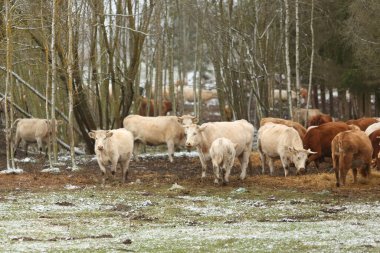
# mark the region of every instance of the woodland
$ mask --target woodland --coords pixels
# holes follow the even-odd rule
[[[221,120],[227,120],[224,109],[227,104],[232,110],[234,119],[246,119],[257,126],[261,117],[269,116],[292,118],[292,107],[316,108],[341,120],[380,115],[380,14],[380,1],[374,0],[207,0],[78,0],[6,0],[0,2],[0,98],[2,102],[1,116],[4,130],[10,147],[11,126],[16,118],[32,117],[63,120],[64,124],[60,127],[58,143],[70,143],[72,155],[75,147],[82,143],[88,153],[93,151],[93,143],[87,133],[94,129],[112,129],[122,127],[123,117],[137,112],[141,95],[154,99],[154,115],[160,115],[161,104],[165,98],[173,103],[171,115],[184,115],[183,87],[190,85],[195,91],[192,114],[198,116],[208,109],[201,99],[201,93],[207,83],[217,90],[218,111]],[[274,100],[274,89],[285,90],[289,99],[293,90],[297,94],[295,99]],[[306,100],[298,99],[301,88],[308,90]],[[56,155],[58,144],[54,142],[53,149]]]

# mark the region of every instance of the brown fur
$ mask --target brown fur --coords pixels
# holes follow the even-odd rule
[[[336,178],[336,186],[345,185],[347,173],[351,167],[353,171],[354,183],[358,182],[357,181],[357,170],[359,169],[362,176],[364,177],[368,177],[370,173],[370,169],[371,161],[373,150],[371,142],[367,135],[364,132],[356,130],[348,130],[340,133],[336,135],[332,141],[332,153],[333,167],[335,172]]]
[[[308,126],[317,126],[321,125],[325,123],[331,122],[333,121],[331,116],[326,114],[322,114],[318,115],[315,115],[309,119],[308,124]]]
[[[373,149],[373,153],[372,158],[375,159],[375,163],[377,170],[380,170],[380,159],[378,156],[380,149],[380,138],[377,137],[380,137],[380,129],[373,132],[369,135],[369,138],[371,142]]]
[[[370,125],[378,122],[378,120],[374,118],[362,117],[364,118],[362,118],[355,120],[349,120],[345,122],[348,124],[352,124],[356,125],[363,131],[365,131],[366,130],[369,125],[370,127]]]
[[[139,110],[139,115],[144,116],[154,116],[154,101],[155,100],[151,99],[148,101],[148,99],[144,97],[141,97],[140,101]],[[160,116],[164,116],[167,115],[168,112],[172,110],[172,103],[169,101],[165,99],[162,102],[162,108]],[[149,115],[148,112],[148,104],[149,102],[150,107],[149,108]]]
[[[304,149],[310,149],[318,154],[311,155],[308,159],[308,163],[315,161],[314,162],[317,168],[319,168],[319,160],[325,157],[331,157],[331,142],[334,137],[339,133],[350,129],[346,123],[342,122],[329,122],[322,125],[309,129],[306,134],[304,140]]]

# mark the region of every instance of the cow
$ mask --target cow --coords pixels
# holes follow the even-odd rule
[[[351,124],[356,125],[363,131],[364,131],[368,128],[367,127],[375,123],[378,123],[378,120],[374,118],[366,117],[365,117],[358,119],[354,120],[350,120],[346,121],[347,124]]]
[[[325,123],[332,122],[333,120],[331,116],[326,114],[320,114],[309,117],[308,124],[309,128],[311,126],[317,126],[321,125]]]
[[[134,154],[136,161],[139,158],[137,157],[140,144],[145,144],[153,146],[161,145],[162,144],[166,144],[168,148],[168,153],[170,162],[173,162],[173,158],[174,150],[175,146],[179,147],[184,146],[185,142],[185,134],[184,129],[178,120],[177,116],[168,116],[146,117],[138,115],[130,115],[123,119],[123,126],[133,134],[135,143],[134,148]]]
[[[233,111],[231,107],[232,106],[226,105],[224,107],[224,112],[226,120],[227,121],[232,121],[233,119]]]
[[[371,142],[373,148],[373,152],[372,159],[376,160],[375,161],[375,165],[378,171],[379,169],[380,171],[380,159],[379,155],[380,147],[380,129],[378,129],[370,133],[369,138]]]
[[[222,137],[223,138],[218,138],[212,142],[210,149],[210,156],[212,161],[215,178],[214,183],[219,184],[221,180],[224,185],[229,182],[229,177],[231,169],[234,163],[236,152],[235,147],[236,149],[237,144],[232,143],[229,139]]]
[[[186,147],[189,148],[196,147],[202,166],[202,173],[201,177],[202,179],[206,177],[207,163],[210,159],[210,147],[214,140],[223,137],[227,138],[236,144],[236,154],[241,164],[241,170],[240,179],[243,180],[246,176],[246,169],[248,165],[250,153],[251,153],[254,131],[254,126],[244,119],[231,122],[210,122],[202,124],[201,126],[193,124],[185,127],[186,129]]]
[[[289,127],[293,127],[298,133],[302,140],[303,140],[306,133],[306,129],[300,124],[297,122],[292,121],[279,118],[274,118],[268,117],[266,118],[262,118],[260,122],[260,126],[262,126],[267,123],[269,122],[272,123],[285,125]]]
[[[281,101],[287,101],[288,99],[288,93],[286,89],[274,89],[273,92],[273,96],[275,101],[279,101],[281,98]],[[300,99],[301,101],[305,101],[307,97],[308,91],[307,93],[307,89],[303,88],[301,88],[300,91]],[[296,99],[297,97],[296,92],[292,90],[291,91],[291,96],[292,100]]]
[[[269,160],[270,174],[273,175],[273,159],[280,158],[284,169],[285,177],[288,175],[290,163],[294,163],[298,174],[305,172],[305,163],[309,154],[315,153],[310,150],[305,150],[301,139],[297,131],[293,128],[285,125],[272,123],[266,123],[265,125],[261,126],[258,132],[258,151],[260,155],[262,167],[262,173],[264,174],[265,170],[266,158],[270,159]]]
[[[376,122],[378,123],[374,123],[368,126],[365,131],[366,135],[369,136],[375,131],[380,129],[380,122]]]
[[[121,129],[109,130],[93,130],[88,133],[89,137],[95,140],[95,145],[94,147],[97,160],[99,166],[103,176],[103,185],[107,177],[106,166],[111,163],[111,171],[112,175],[115,175],[118,164],[122,169],[122,180],[123,184],[127,180],[129,164],[130,162],[133,150],[134,140],[132,133],[122,127]]]
[[[370,173],[370,169],[371,161],[373,150],[371,142],[367,135],[363,131],[355,130],[349,130],[337,134],[332,141],[331,145],[332,151],[332,155],[333,167],[335,172],[336,178],[336,186],[345,185],[347,172],[352,168],[354,180],[355,184],[357,181],[357,169],[359,169],[363,177],[368,177]]]
[[[185,126],[193,124],[197,124],[199,121],[199,119],[195,116],[188,115],[184,115],[179,117],[178,116],[178,121],[184,126]]]
[[[15,153],[21,141],[23,141],[26,156],[27,156],[28,146],[31,143],[37,143],[38,148],[41,154],[45,144],[47,144],[52,134],[53,130],[53,121],[51,120],[35,118],[25,118],[23,119],[18,119],[13,122],[12,127],[16,126],[16,131],[14,141],[14,153]],[[58,125],[62,124],[62,120],[57,120],[55,126],[55,132],[57,132]]]
[[[144,116],[154,116],[154,104],[155,104],[153,99],[148,100],[147,98],[143,97],[142,96],[139,100],[139,107],[138,112],[139,110],[139,115]],[[172,103],[169,101],[165,99],[162,102],[161,107],[161,111],[160,116],[164,116],[167,115],[168,112],[172,111]],[[149,105],[149,115],[148,112],[148,103]],[[157,112],[158,113],[159,113],[158,109]]]
[[[331,157],[331,141],[338,133],[352,129],[346,123],[342,122],[329,122],[319,126],[313,127],[308,130],[304,138],[304,148],[313,150],[316,154],[309,156],[307,163],[308,164],[314,161],[317,168],[319,168],[319,162],[325,157]]]
[[[302,125],[305,125],[305,123],[310,121],[311,118],[317,115],[319,115],[324,114],[318,109],[314,109],[298,108],[294,107],[292,110],[293,118],[294,121],[298,122]],[[307,115],[307,120],[306,117]],[[305,121],[306,118],[306,122]]]

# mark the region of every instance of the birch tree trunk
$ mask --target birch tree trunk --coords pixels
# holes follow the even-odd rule
[[[53,0],[53,9],[52,20],[51,41],[51,48],[50,46],[51,54],[51,107],[53,108],[51,111],[51,117],[53,124],[53,129],[55,129],[54,125],[56,121],[55,109],[56,99],[56,53],[55,49],[56,29],[57,4],[56,0]],[[53,131],[51,136],[52,140],[53,152],[54,163],[58,162],[57,161],[57,156],[58,150],[56,136],[56,131]]]
[[[293,119],[292,110],[293,104],[292,106],[291,85],[291,72],[289,50],[289,7],[288,0],[284,0],[285,8],[285,56],[286,61],[287,79],[287,86],[288,100],[289,112],[289,116],[292,120]]]
[[[69,122],[70,144],[70,150],[72,166],[72,170],[74,170],[78,169],[78,168],[75,162],[75,157],[74,136],[73,125],[74,121],[73,114],[73,57],[73,33],[72,10],[72,0],[68,0],[68,32],[69,36],[68,41],[68,82],[69,106]]]
[[[295,8],[296,34],[296,40],[295,42],[296,46],[295,50],[296,60],[296,84],[296,105],[298,109],[300,106],[300,73],[299,46],[299,0],[295,0]]]
[[[5,119],[6,123],[5,127],[6,131],[5,130],[6,136],[6,149],[7,165],[7,169],[15,168],[13,147],[11,137],[11,126],[13,121],[12,98],[12,82],[11,78],[12,64],[12,57],[13,51],[12,42],[13,44],[12,35],[12,31],[11,27],[12,23],[11,16],[11,8],[9,0],[5,0],[5,7],[6,37],[6,50],[7,48],[6,57],[7,69],[6,76],[5,99]],[[10,101],[11,103],[9,106],[8,102]],[[11,109],[8,111],[8,107]],[[9,96],[9,100],[8,99]]]
[[[313,71],[314,53],[314,29],[313,25],[314,13],[314,0],[312,0],[311,5],[310,27],[311,35],[311,51],[310,64],[309,77],[308,90],[308,94],[307,98],[306,107],[307,109],[309,108],[311,92],[312,80]],[[308,117],[308,109],[305,117],[305,122],[307,122]]]

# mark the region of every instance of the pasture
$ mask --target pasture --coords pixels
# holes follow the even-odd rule
[[[76,158],[81,170],[74,172],[70,171],[68,157],[60,156],[60,173],[43,173],[44,159],[28,160],[20,160],[17,165],[25,171],[18,175],[0,175],[0,251],[5,252],[191,252],[282,252],[286,251],[299,252],[378,252],[380,248],[378,233],[380,229],[380,174],[374,171],[369,181],[359,180],[358,185],[353,185],[351,173],[346,187],[336,188],[334,175],[329,170],[329,163],[319,172],[314,169],[304,176],[295,176],[295,169],[291,170],[290,177],[284,178],[282,168],[276,163],[276,176],[260,175],[258,154],[254,152],[251,157],[252,168],[244,182],[237,180],[240,172],[237,166],[233,167],[229,186],[214,186],[212,172],[209,168],[206,180],[200,182],[201,166],[193,151],[190,156],[177,153],[173,164],[169,163],[166,156],[144,156],[140,162],[131,161],[129,181],[124,186],[121,182],[121,173],[119,169],[115,179],[107,181],[105,187],[101,186],[101,174],[94,156],[84,156]],[[5,156],[1,154],[0,167],[4,168]],[[177,184],[184,188],[172,187]]]

